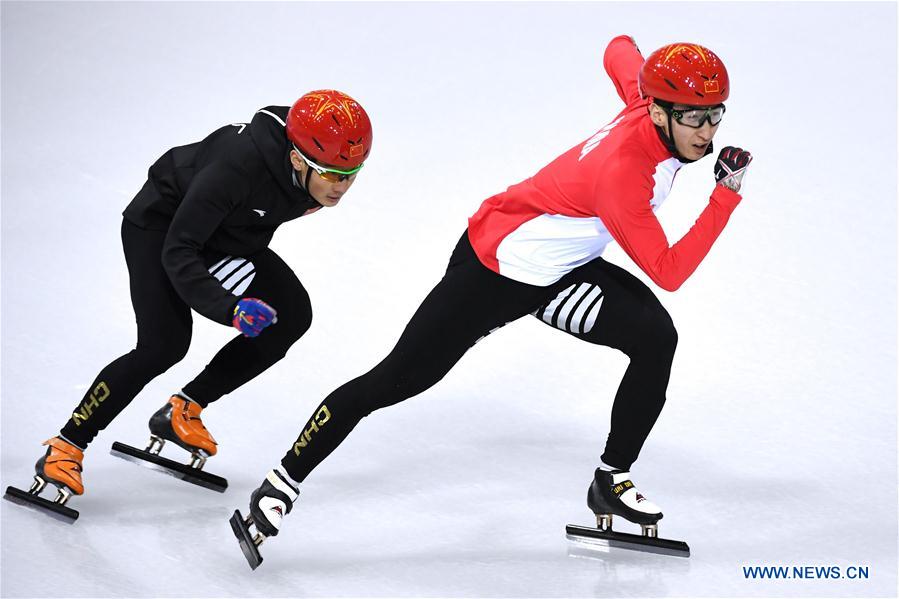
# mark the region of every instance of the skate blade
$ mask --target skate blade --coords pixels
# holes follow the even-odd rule
[[[79,512],[73,509],[17,488],[8,486],[3,498],[23,506],[34,508],[62,522],[70,524],[74,523],[79,517]]]
[[[624,549],[681,557],[690,557],[690,549],[685,542],[639,535],[608,530],[604,531],[599,529],[572,525],[566,525],[566,537],[570,540],[600,547]]]
[[[110,452],[114,456],[130,461],[147,468],[161,472],[190,483],[222,493],[227,489],[228,483],[226,479],[155,454],[144,451],[119,442],[114,442]]]
[[[235,510],[234,514],[230,519],[231,528],[239,543],[241,549],[252,570],[254,570],[262,563],[263,559],[256,545],[253,541],[246,523],[239,510]]]

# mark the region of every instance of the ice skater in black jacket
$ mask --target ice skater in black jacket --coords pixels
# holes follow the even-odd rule
[[[57,504],[84,492],[81,476],[83,450],[127,406],[146,384],[184,358],[191,342],[191,309],[216,322],[237,328],[241,332],[216,354],[201,373],[176,394],[150,419],[151,451],[157,453],[166,439],[193,453],[195,467],[216,453],[216,443],[198,416],[207,405],[243,385],[284,357],[288,349],[309,329],[312,317],[309,295],[288,265],[268,247],[275,230],[283,223],[338,204],[370,153],[373,133],[365,110],[349,96],[334,90],[320,90],[303,95],[292,107],[272,106],[259,110],[249,123],[225,125],[199,142],[170,149],[151,166],[147,182],[123,212],[122,237],[138,331],[136,348],[107,365],[96,378],[58,435],[44,443],[49,447],[36,466],[34,498],[48,481],[59,489]]]

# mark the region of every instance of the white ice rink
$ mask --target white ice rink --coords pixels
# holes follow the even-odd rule
[[[200,139],[222,124],[245,121],[266,104],[288,104],[312,88],[337,87],[360,99],[375,122],[373,156],[340,206],[283,226],[272,244],[309,289],[315,313],[314,326],[280,364],[203,413],[221,448],[206,468],[231,482],[224,496],[150,471],[108,455],[113,440],[142,445],[149,415],[199,371],[233,332],[196,316],[193,347],[185,360],[152,383],[90,447],[85,462],[86,495],[69,502],[82,516],[72,526],[2,501],[2,597],[286,597],[329,596],[574,597],[883,597],[897,594],[897,5],[893,3],[224,3],[24,3],[2,2],[2,485],[28,486],[43,440],[56,434],[100,368],[133,347],[135,332],[119,235],[120,213],[145,180],[147,167],[168,148]],[[604,45],[621,32],[633,35],[645,54],[672,41],[699,41],[724,57],[733,90],[715,145],[740,145],[755,155],[738,209],[708,258],[677,293],[656,290],[681,335],[665,409],[632,473],[639,487],[665,510],[660,535],[690,543],[689,560],[628,552],[590,553],[566,542],[565,523],[591,524],[585,493],[606,439],[611,402],[627,360],[612,349],[590,346],[528,318],[507,327],[471,350],[445,380],[418,398],[372,415],[308,479],[281,535],[262,546],[265,564],[251,573],[228,526],[228,518],[281,458],[318,402],[334,388],[367,370],[388,352],[417,305],[442,274],[453,245],[482,200],[529,175],[609,122],[622,106],[601,65]],[[693,224],[713,188],[712,157],[683,169],[659,216],[673,243]],[[868,579],[746,580],[744,566],[867,566]],[[636,273],[638,268],[614,245],[604,257]]]

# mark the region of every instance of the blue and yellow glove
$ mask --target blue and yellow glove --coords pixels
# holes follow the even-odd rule
[[[255,337],[259,335],[263,329],[273,324],[277,321],[277,314],[276,310],[263,301],[255,298],[245,298],[238,301],[235,307],[232,321],[232,325],[240,331],[245,337]]]

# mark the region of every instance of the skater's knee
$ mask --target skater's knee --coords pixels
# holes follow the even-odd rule
[[[660,303],[654,302],[646,305],[634,327],[633,334],[633,351],[651,351],[674,355],[678,340],[678,333],[670,315]]]
[[[190,335],[155,339],[149,342],[139,342],[136,350],[143,365],[154,374],[161,374],[182,360],[187,354],[190,344]]]
[[[352,395],[355,399],[354,406],[364,417],[377,410],[394,405],[414,396],[421,392],[430,385],[420,385],[415,379],[414,373],[404,372],[393,367],[392,361],[388,359],[354,381],[355,391]]]
[[[421,393],[433,385],[442,377],[430,374],[428,369],[419,364],[410,363],[393,352],[380,363],[366,373],[352,380],[334,392],[327,400],[329,407],[334,404],[336,410],[352,413],[360,419],[377,410],[392,406]]]
[[[299,305],[296,309],[287,323],[286,333],[291,343],[295,342],[301,338],[309,329],[312,323],[312,313],[311,306],[305,306]]]
[[[672,318],[668,312],[663,309],[655,316],[654,328],[656,340],[659,346],[673,353],[677,345],[678,339],[678,334]]]
[[[368,404],[371,411],[394,405],[418,395],[430,388],[439,380],[428,376],[426,371],[422,369],[412,369],[398,372],[393,370],[378,387],[380,393],[373,395]]]
[[[312,323],[312,308],[307,296],[303,294],[279,309],[278,316],[278,322],[270,329],[281,338],[285,351],[308,331]]]

